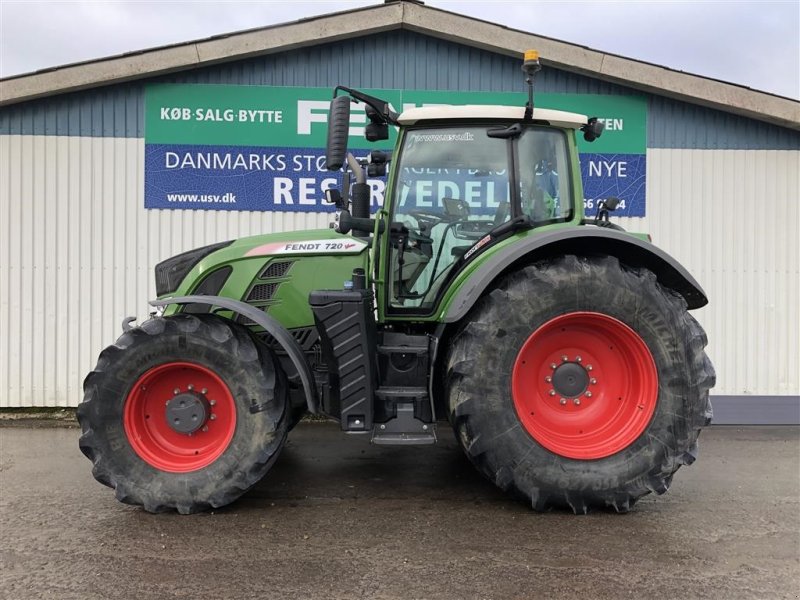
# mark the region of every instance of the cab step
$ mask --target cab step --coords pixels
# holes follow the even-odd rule
[[[372,442],[379,445],[427,445],[437,443],[436,423],[425,423],[414,417],[414,402],[397,402],[396,407],[396,416],[384,423],[375,424],[373,428]],[[410,389],[407,393],[410,398],[417,397]],[[427,396],[423,387],[419,389]],[[380,394],[384,390],[379,389],[376,393]],[[399,394],[395,393],[391,394],[396,398]]]

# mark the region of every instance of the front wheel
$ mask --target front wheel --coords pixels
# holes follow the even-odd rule
[[[106,348],[84,383],[84,399],[77,411],[83,433],[80,440],[80,449],[94,463],[93,474],[98,481],[115,489],[116,497],[122,502],[139,505],[153,513],[175,508],[184,515],[231,503],[264,476],[275,460],[286,439],[288,416],[285,377],[270,351],[240,325],[213,315],[181,315],[151,319],[123,334],[114,345]]]
[[[568,256],[535,264],[510,275],[476,305],[452,343],[448,361],[448,396],[453,427],[467,454],[480,471],[499,486],[525,498],[537,510],[564,506],[583,514],[591,507],[611,507],[623,513],[647,492],[665,493],[677,468],[695,460],[699,431],[712,417],[707,393],[714,383],[714,371],[703,350],[707,338],[680,297],[659,285],[652,271],[628,269],[612,257],[587,258]]]

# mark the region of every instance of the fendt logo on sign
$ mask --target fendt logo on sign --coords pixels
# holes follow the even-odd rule
[[[339,174],[325,170],[325,154],[330,88],[287,88],[248,86],[177,84],[155,84],[146,87],[145,152],[145,208],[164,209],[319,212],[335,210],[324,202],[325,190],[339,185]],[[646,132],[646,99],[635,97],[554,94],[537,94],[537,106],[597,116],[607,127],[602,137],[590,145],[578,137],[586,209],[590,212],[599,200],[613,195],[622,199],[617,216],[643,216],[645,212]],[[397,112],[418,106],[476,104],[524,106],[526,95],[517,93],[366,90],[372,94],[387,100]],[[363,139],[367,118],[362,104],[352,104],[349,148],[358,158],[375,149],[391,149],[396,139],[396,128],[390,128],[390,139],[373,145]],[[470,180],[468,172],[453,178],[447,196],[480,203],[482,197],[475,190],[487,181]],[[382,206],[386,182],[385,178],[369,179],[372,211]],[[426,183],[416,176],[418,186]]]

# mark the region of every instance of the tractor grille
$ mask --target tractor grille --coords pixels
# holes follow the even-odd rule
[[[319,337],[315,326],[308,327],[291,329],[290,332],[302,348],[307,351],[316,343]]]
[[[264,279],[278,278],[285,277],[292,265],[294,261],[284,261],[280,262],[273,262],[266,266],[259,276],[259,278]]]
[[[269,306],[280,302],[274,298],[280,286],[283,281],[271,281],[263,283],[258,283],[259,280],[272,280],[285,278],[291,267],[295,261],[287,261],[283,261],[271,262],[262,269],[254,283],[243,300],[248,303],[263,311],[268,311]],[[248,326],[257,325],[242,315],[237,315],[236,320]],[[266,306],[261,304],[266,302]]]
[[[287,330],[294,338],[305,352],[316,352],[319,348],[319,336],[315,326],[304,327],[291,329]],[[264,331],[257,334],[262,340],[265,343],[275,350],[282,353],[283,351],[279,343],[267,332]],[[250,320],[244,320],[245,324]]]
[[[256,285],[251,289],[246,299],[247,303],[266,301],[272,299],[280,284],[281,283],[267,283]]]

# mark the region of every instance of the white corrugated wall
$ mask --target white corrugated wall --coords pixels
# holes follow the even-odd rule
[[[107,138],[0,135],[0,407],[37,406],[76,406],[81,398],[82,379],[92,367],[100,350],[116,338],[124,315],[147,316],[147,300],[155,297],[152,266],[170,255],[201,245],[257,233],[328,226],[330,215],[309,213],[262,213],[214,211],[148,211],[143,208],[143,139]],[[797,312],[800,278],[798,228],[798,191],[800,187],[800,152],[790,151],[736,150],[647,150],[647,218],[619,220],[627,229],[651,232],[655,242],[683,263],[706,289],[712,304],[696,313],[710,335],[709,351],[718,373],[717,394],[796,395],[800,392],[800,328]]]
[[[704,326],[709,336],[708,352],[717,369],[717,385],[713,393],[728,395],[800,395],[800,236],[800,152],[772,150],[689,150],[660,149],[647,151],[647,196],[648,228],[656,243],[685,265],[707,292],[711,303],[694,314]]]
[[[143,191],[144,144],[142,139],[47,136],[0,136],[0,407],[76,406],[82,398],[82,380],[95,363],[98,352],[119,336],[121,319],[127,315],[148,316],[147,300],[156,297],[152,266],[173,254],[205,244],[265,232],[326,227],[331,216],[320,213],[256,213],[252,212],[144,210]]]

